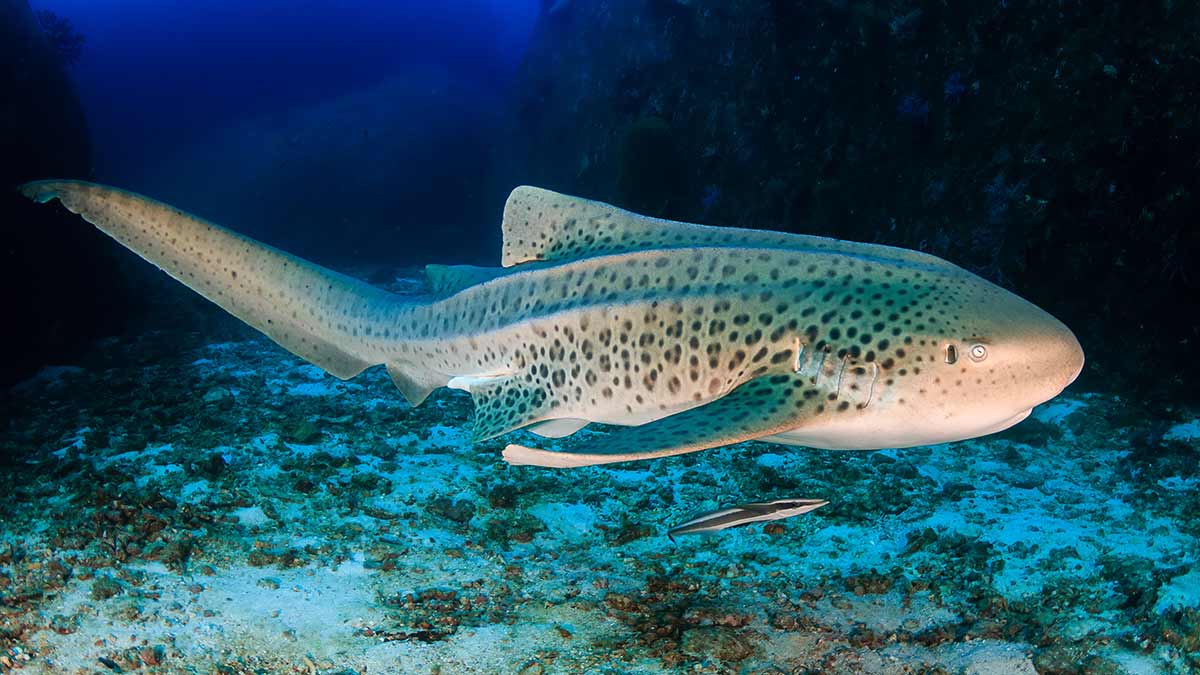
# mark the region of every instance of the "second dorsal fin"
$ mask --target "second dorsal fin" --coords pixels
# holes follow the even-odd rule
[[[639,215],[605,203],[571,196],[532,186],[520,186],[512,191],[506,203],[502,225],[502,266],[507,267],[537,261],[562,262],[593,256],[656,248],[751,246],[817,251],[903,262],[943,269],[961,269],[935,256],[917,251],[876,244],[860,243],[824,237],[773,231],[708,226]]]
[[[489,281],[506,273],[504,269],[500,268],[480,267],[468,265],[450,265],[430,264],[425,267],[426,278],[431,291],[438,295],[450,295],[472,286]]]

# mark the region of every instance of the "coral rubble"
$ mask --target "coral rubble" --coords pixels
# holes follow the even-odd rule
[[[0,672],[242,672],[643,673],[1186,673],[1200,665],[1197,501],[1198,411],[1179,408],[1164,417],[1151,438],[1141,432],[1145,418],[1126,401],[1105,395],[1069,395],[1034,412],[1034,420],[999,436],[949,445],[872,453],[818,452],[755,443],[649,463],[564,471],[506,466],[499,458],[500,442],[469,444],[470,399],[451,391],[416,409],[404,404],[382,371],[341,383],[285,354],[262,338],[234,330],[236,341],[169,350],[170,334],[108,343],[79,367],[46,371],[5,395],[2,443],[16,460],[5,469],[7,496],[0,509]],[[796,520],[669,541],[665,529],[696,511],[749,499],[796,495],[827,498],[830,505]]]

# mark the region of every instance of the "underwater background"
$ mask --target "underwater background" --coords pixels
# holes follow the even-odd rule
[[[1200,413],[1197,398],[1200,273],[1200,4],[1188,2],[1020,2],[601,0],[414,2],[128,2],[0,0],[0,210],[5,361],[0,370],[0,673],[1194,673],[1200,666]],[[500,210],[513,186],[537,185],[676,220],[821,235],[921,249],[961,265],[1047,309],[1075,331],[1089,359],[1078,382],[1015,428],[970,442],[874,453],[814,451],[753,443],[650,463],[562,472],[504,465],[500,442],[470,443],[470,401],[444,389],[422,408],[408,407],[381,371],[343,383],[296,359],[59,208],[36,207],[15,193],[16,184],[47,177],[88,179],[144,193],[306,258],[403,294],[422,293],[424,263],[497,264]],[[705,508],[785,496],[829,498],[831,505],[795,520],[670,541],[666,528]]]

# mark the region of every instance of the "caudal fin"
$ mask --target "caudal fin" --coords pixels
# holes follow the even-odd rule
[[[286,349],[341,379],[351,378],[370,366],[388,362],[387,340],[397,337],[392,331],[402,318],[404,302],[398,297],[350,277],[319,266],[152,199],[126,191],[81,181],[53,180],[28,183],[18,189],[29,198],[43,204],[56,198],[65,206],[177,280],[260,331]],[[430,384],[437,379],[426,373],[415,377]],[[399,372],[404,368],[389,362],[390,369]]]

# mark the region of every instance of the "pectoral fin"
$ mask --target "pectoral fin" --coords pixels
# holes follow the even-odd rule
[[[510,444],[502,453],[509,464],[565,468],[656,458],[688,453],[768,436],[799,427],[816,406],[816,402],[803,396],[803,377],[788,375],[776,375],[752,380],[716,401],[641,426],[624,428],[561,452],[543,450]]]

